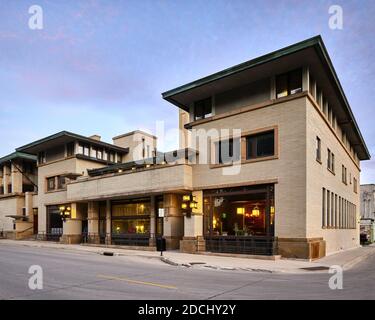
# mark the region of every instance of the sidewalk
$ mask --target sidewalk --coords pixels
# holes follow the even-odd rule
[[[172,266],[210,270],[234,270],[258,272],[279,273],[300,273],[327,272],[330,266],[336,265],[341,266],[344,270],[348,270],[358,263],[364,260],[375,253],[375,246],[362,247],[349,250],[334,254],[312,262],[301,260],[286,259],[270,260],[265,260],[235,257],[217,256],[210,254],[188,254],[177,251],[166,251],[161,258],[159,252],[142,250],[134,250],[100,246],[86,245],[66,245],[57,243],[41,241],[20,241],[0,239],[0,245],[5,244],[17,245],[33,247],[61,249],[93,253],[96,254],[109,254],[117,256],[128,256],[150,258],[156,258]]]

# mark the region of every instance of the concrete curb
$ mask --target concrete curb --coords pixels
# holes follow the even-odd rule
[[[348,262],[343,264],[342,267],[345,270],[349,270],[359,263],[365,260],[370,257],[370,256],[375,255],[375,249],[374,251],[370,251],[365,254],[362,255],[357,257],[354,259]]]

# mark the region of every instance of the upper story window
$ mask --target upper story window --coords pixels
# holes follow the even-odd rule
[[[333,173],[335,172],[335,156],[333,152],[329,149],[327,149],[328,153],[327,162],[327,169]]]
[[[58,176],[57,179],[57,189],[65,189],[66,185],[66,178],[62,176]]]
[[[207,118],[212,116],[212,101],[211,97],[209,98],[198,101],[197,100],[194,104],[194,120],[198,120]]]
[[[43,150],[42,152],[39,152],[38,157],[38,162],[39,164],[43,164],[46,163],[46,154]]]
[[[357,179],[353,177],[353,189],[354,193],[357,193],[358,191],[358,184]]]
[[[47,178],[47,191],[51,191],[55,190],[56,186],[56,181],[55,177],[49,177],[51,178]]]
[[[48,192],[50,191],[65,190],[66,188],[66,177],[62,176],[52,176],[54,177],[49,177],[45,180],[47,180],[47,188],[46,188]]]
[[[275,153],[275,143],[274,130],[265,132],[248,136],[246,138],[246,160],[253,159],[264,157],[273,156]]]
[[[109,161],[111,162],[115,162],[115,153],[111,152],[109,152]]]
[[[318,137],[316,137],[316,160],[321,163],[321,139]]]
[[[347,169],[343,164],[342,166],[342,182],[345,184],[347,184]]]
[[[302,92],[302,69],[298,69],[287,73],[276,76],[276,97],[279,98],[287,96],[293,94],[297,93]]]
[[[66,152],[68,157],[73,156],[75,152],[75,143],[73,142],[69,143],[66,146]]]
[[[239,161],[240,159],[241,150],[240,145],[240,139],[239,139],[234,140],[233,138],[228,138],[230,139],[223,140],[216,143],[216,163],[223,164],[231,163],[235,161]]]

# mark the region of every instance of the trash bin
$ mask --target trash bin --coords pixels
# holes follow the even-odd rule
[[[157,251],[160,251],[162,256],[163,251],[166,251],[166,239],[162,237],[160,237],[156,239],[156,243]]]

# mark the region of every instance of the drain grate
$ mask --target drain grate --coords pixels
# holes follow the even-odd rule
[[[310,271],[318,271],[329,270],[329,267],[325,266],[317,266],[315,267],[311,267],[301,268],[299,269]]]
[[[191,262],[188,264],[193,265],[203,265],[207,263],[203,262]]]

